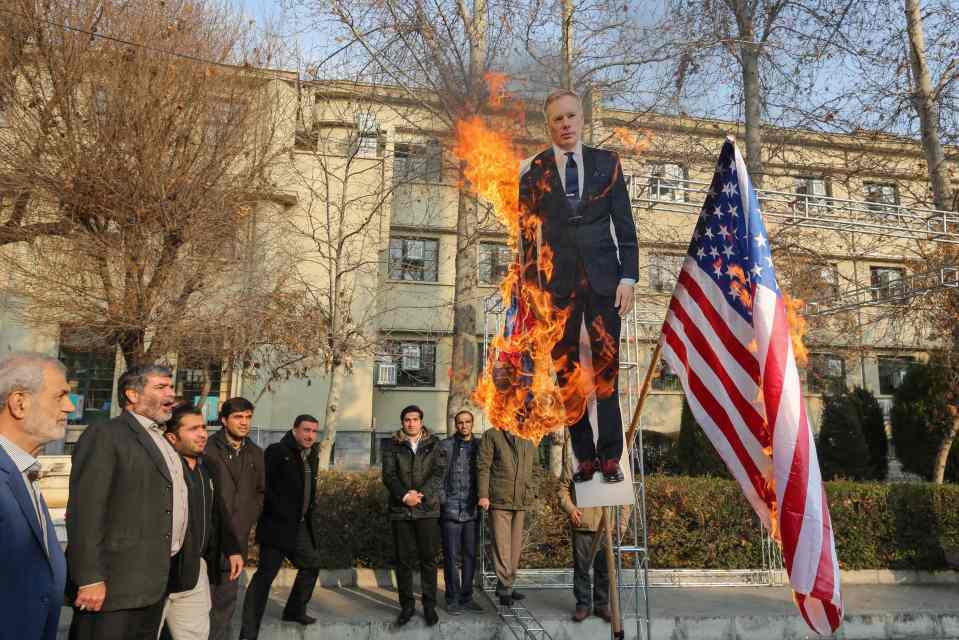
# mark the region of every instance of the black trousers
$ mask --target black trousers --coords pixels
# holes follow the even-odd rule
[[[220,579],[219,584],[211,584],[210,640],[233,640],[232,625],[232,620],[238,596],[239,586],[239,580],[229,580],[229,564],[227,559],[224,555],[221,559],[221,566],[217,569],[220,573]]]
[[[595,445],[587,406],[579,421],[570,426],[571,443],[577,460],[584,461],[596,458],[620,460],[623,450],[623,428],[618,396],[619,347],[621,320],[614,305],[616,297],[598,295],[590,285],[580,259],[578,263],[575,285],[569,297],[553,299],[557,308],[570,310],[563,337],[553,348],[552,357],[557,366],[558,385],[576,384],[570,381],[580,361],[580,333],[584,321],[588,333],[596,387],[598,430],[598,437]]]
[[[157,603],[141,608],[102,612],[81,611],[73,607],[73,617],[69,631],[69,640],[156,640],[158,635],[166,598],[165,594]]]
[[[413,570],[419,567],[422,589],[422,602],[424,610],[436,607],[438,556],[440,545],[440,531],[438,518],[412,520],[391,520],[396,562],[396,576],[400,605],[405,610],[411,610],[416,606],[413,591]]]
[[[316,556],[308,532],[304,535],[307,525],[301,524],[294,554],[288,554],[276,548],[261,544],[258,567],[251,580],[244,599],[240,637],[249,640],[255,640],[258,636],[261,623],[269,596],[271,586],[286,557],[296,566],[302,557]],[[299,568],[283,611],[283,617],[297,617],[305,614],[319,574],[319,565],[309,568]],[[310,545],[309,550],[303,545]]]
[[[609,603],[609,575],[604,550],[606,546],[605,539],[599,545],[596,556],[592,564],[593,576],[590,580],[590,554],[594,532],[572,530],[571,535],[574,571],[573,590],[576,601],[576,606],[587,609],[594,607],[606,607]]]
[[[473,596],[473,583],[475,571],[477,544],[478,520],[462,522],[450,520],[441,520],[444,563],[444,576],[446,588],[445,597],[447,604],[459,604],[469,602]],[[458,565],[461,560],[462,566],[462,575]]]

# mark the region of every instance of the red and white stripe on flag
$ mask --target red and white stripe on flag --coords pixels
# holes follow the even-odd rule
[[[732,138],[727,139],[670,304],[661,337],[663,358],[682,383],[690,409],[768,530],[780,541],[791,586],[801,613],[811,629],[820,634],[832,633],[841,625],[843,606],[835,544],[811,426],[807,416],[791,340],[784,298],[778,287],[761,212],[744,163]]]

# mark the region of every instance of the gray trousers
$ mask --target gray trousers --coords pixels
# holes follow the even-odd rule
[[[233,640],[232,621],[237,601],[240,579],[229,581],[229,563],[224,555],[221,560],[219,584],[211,586],[210,632],[209,640]],[[216,569],[210,568],[211,571]]]
[[[609,577],[604,550],[606,546],[605,539],[600,544],[595,558],[592,564],[593,576],[591,581],[589,554],[591,549],[594,532],[572,530],[571,534],[574,572],[573,589],[577,607],[589,609],[593,607],[605,607],[609,605]]]

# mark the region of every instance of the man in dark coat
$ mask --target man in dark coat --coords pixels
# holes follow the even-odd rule
[[[481,438],[473,435],[474,417],[469,410],[460,410],[454,417],[455,433],[440,443],[448,461],[442,506],[441,521],[447,611],[452,615],[457,615],[465,611],[482,612],[483,608],[473,598],[473,583],[477,550],[478,519],[477,472],[477,455]],[[458,566],[462,563],[462,575]]]
[[[307,606],[311,598],[319,573],[318,543],[313,521],[319,448],[317,444],[318,422],[314,416],[304,414],[297,417],[292,430],[277,443],[269,446],[265,451],[266,491],[263,512],[257,525],[256,539],[260,546],[258,568],[251,581],[244,599],[241,639],[256,640],[271,586],[285,558],[299,569],[282,615],[282,620],[297,622],[303,626],[315,623],[316,619],[307,614]]]
[[[218,571],[210,574],[207,569],[212,564],[217,567],[221,554],[228,557],[232,569],[226,579],[235,581],[243,569],[243,560],[224,505],[215,492],[213,480],[201,457],[208,441],[206,422],[200,408],[188,404],[178,406],[167,424],[165,436],[183,459],[189,504],[189,522],[183,546],[171,571],[168,601],[164,613],[167,629],[173,640],[208,640],[211,603],[211,581],[219,582],[221,577]]]
[[[595,444],[585,398],[578,398],[566,411],[581,412],[581,418],[569,427],[572,443],[579,466],[573,478],[576,482],[588,481],[599,470],[608,483],[624,480],[619,462],[623,449],[623,429],[617,390],[618,360],[621,318],[632,309],[634,285],[638,276],[638,242],[621,163],[616,153],[581,145],[583,118],[581,101],[572,91],[564,90],[552,93],[545,102],[545,113],[552,146],[534,157],[520,179],[520,203],[524,216],[533,216],[538,223],[539,236],[531,231],[538,225],[524,225],[524,283],[546,288],[558,308],[570,310],[563,337],[554,347],[552,355],[560,385],[577,384],[573,373],[580,364],[580,332],[588,332],[597,405],[598,440]],[[552,270],[538,261],[548,253],[540,250],[540,244],[551,249]]]
[[[116,418],[87,427],[74,447],[66,519],[68,539],[68,596],[74,596],[74,615],[70,632],[70,640],[156,640],[166,599],[171,565],[184,544],[188,515],[187,491],[181,458],[163,436],[164,424],[170,419],[174,400],[172,372],[163,366],[145,365],[128,370],[119,378],[118,393],[124,412]]]
[[[249,438],[255,406],[244,397],[234,397],[223,403],[218,417],[222,428],[210,437],[204,455],[204,461],[211,472],[216,490],[228,513],[233,533],[240,545],[240,552],[245,562],[247,557],[250,532],[262,513],[265,487],[264,451]],[[227,556],[222,555],[209,565],[211,580],[210,640],[233,640],[232,621],[238,594],[238,580],[228,580],[231,569]],[[219,580],[212,579],[219,574]]]
[[[401,611],[396,621],[396,626],[403,626],[413,617],[415,606],[413,591],[413,569],[419,566],[421,579],[423,612],[428,626],[435,625],[439,619],[436,611],[437,571],[437,556],[440,544],[439,518],[447,458],[438,438],[427,431],[422,422],[423,412],[419,407],[412,405],[401,410],[402,427],[386,445],[383,452],[382,478],[389,494],[388,502],[396,560],[396,577]]]
[[[56,640],[66,577],[66,563],[51,519],[38,485],[40,465],[35,457],[46,443],[64,438],[68,414],[73,411],[63,365],[53,358],[35,353],[20,353],[0,357],[0,549],[4,550],[0,570],[0,640]]]

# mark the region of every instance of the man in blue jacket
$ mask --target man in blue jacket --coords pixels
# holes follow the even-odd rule
[[[447,612],[452,615],[459,615],[465,611],[482,612],[483,608],[473,598],[473,583],[477,550],[478,510],[476,461],[480,438],[473,436],[474,416],[469,410],[461,410],[454,416],[455,434],[442,441],[440,446],[445,450],[448,462],[441,513],[441,527]],[[457,565],[462,562],[462,574]]]
[[[35,353],[10,354],[0,360],[0,524],[0,547],[5,555],[0,570],[0,640],[56,640],[66,578],[66,561],[57,540],[55,529],[38,485],[40,466],[35,457],[47,442],[64,438],[68,414],[73,411],[64,367],[55,359]]]

